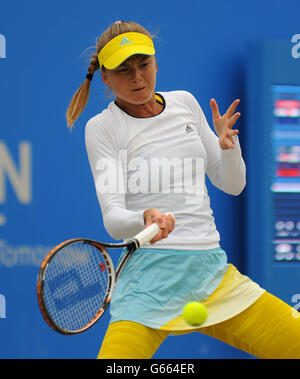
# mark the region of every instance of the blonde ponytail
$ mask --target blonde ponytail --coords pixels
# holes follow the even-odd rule
[[[125,22],[117,21],[104,31],[97,43],[96,53],[92,57],[88,70],[88,74],[86,79],[74,95],[66,112],[67,124],[71,130],[74,124],[86,106],[88,101],[91,82],[93,76],[96,71],[100,69],[100,66],[98,60],[98,56],[102,48],[111,40],[117,36],[124,33],[132,32],[136,32],[145,34],[149,37],[152,38],[151,34],[139,24],[132,22]],[[105,70],[105,67],[102,67],[102,70]]]
[[[84,109],[88,101],[91,81],[95,72],[100,68],[97,54],[94,54],[91,60],[90,65],[88,69],[88,74],[86,79],[74,95],[66,112],[67,124],[71,130],[74,124]]]

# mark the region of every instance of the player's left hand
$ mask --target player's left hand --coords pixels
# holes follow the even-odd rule
[[[233,140],[233,136],[238,134],[239,131],[237,129],[233,130],[232,129],[235,123],[241,114],[238,112],[233,114],[240,101],[239,99],[236,99],[230,106],[226,112],[223,116],[220,115],[217,103],[215,99],[211,99],[210,104],[213,116],[213,122],[215,130],[219,138],[219,143],[222,149],[234,149],[235,146]]]

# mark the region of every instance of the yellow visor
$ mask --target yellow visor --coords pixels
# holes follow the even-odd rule
[[[116,68],[127,59],[131,56],[137,54],[151,55],[155,55],[155,51],[154,47],[153,42],[147,35],[140,33],[132,32],[120,34],[105,45],[103,49],[99,52],[98,58],[101,69],[103,65],[107,69],[112,70]]]

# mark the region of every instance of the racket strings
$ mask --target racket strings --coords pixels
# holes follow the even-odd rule
[[[52,259],[47,268],[44,279],[44,299],[49,316],[59,328],[70,331],[74,331],[82,328],[89,324],[101,308],[106,297],[110,284],[110,273],[107,262],[104,257],[97,248],[89,244],[73,243],[59,251]]]

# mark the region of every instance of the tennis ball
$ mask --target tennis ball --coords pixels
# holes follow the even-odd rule
[[[202,303],[198,302],[191,302],[186,304],[183,310],[183,317],[186,323],[192,326],[198,326],[202,324],[206,321],[208,315],[207,312],[206,308]]]

